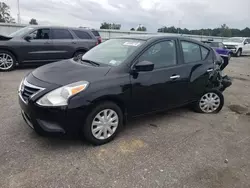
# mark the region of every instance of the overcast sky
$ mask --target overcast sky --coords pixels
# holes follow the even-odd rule
[[[155,32],[160,26],[178,26],[180,19],[180,27],[189,29],[212,28],[218,27],[225,22],[229,27],[240,28],[250,27],[250,0],[20,0],[20,5],[21,17],[22,23],[28,23],[31,18],[35,18],[41,24],[50,24],[70,26],[83,26],[96,28],[100,28],[100,23],[104,21],[109,22],[120,23],[122,26],[121,30],[127,30],[140,24],[145,25],[149,31]],[[11,7],[11,14],[16,20],[17,10],[17,0],[2,0],[5,2]]]

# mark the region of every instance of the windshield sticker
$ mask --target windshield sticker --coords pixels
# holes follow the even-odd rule
[[[122,45],[129,46],[139,46],[140,44],[140,42],[126,42]]]

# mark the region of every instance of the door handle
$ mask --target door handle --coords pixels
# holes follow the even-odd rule
[[[73,40],[72,44],[76,44],[75,40],[74,42]]]
[[[180,75],[174,75],[169,78],[171,79],[174,80],[172,79],[176,79],[180,78]]]
[[[215,69],[211,68],[207,70],[207,72],[211,72]]]

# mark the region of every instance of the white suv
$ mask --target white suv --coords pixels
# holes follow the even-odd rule
[[[223,43],[227,49],[230,49],[234,55],[238,57],[242,55],[247,55],[249,54],[250,56],[250,38],[237,37],[234,37],[230,38],[224,41]]]

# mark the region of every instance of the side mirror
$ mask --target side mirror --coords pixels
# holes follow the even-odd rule
[[[30,37],[29,35],[24,38],[24,39],[29,42],[31,39],[31,35]]]
[[[139,72],[143,72],[152,71],[154,68],[154,64],[152,62],[146,61],[142,61],[138,63],[135,65],[135,70]]]
[[[247,40],[246,42],[245,40],[244,45],[248,44]]]

